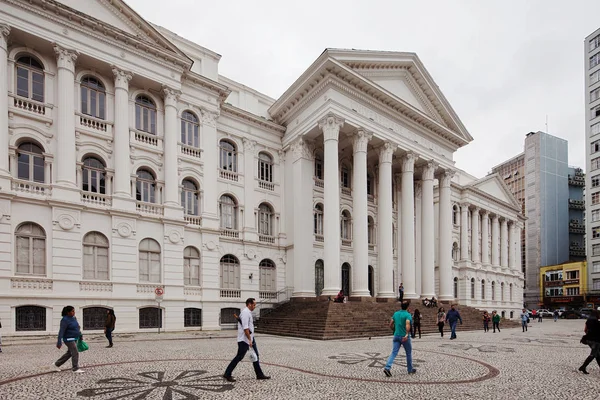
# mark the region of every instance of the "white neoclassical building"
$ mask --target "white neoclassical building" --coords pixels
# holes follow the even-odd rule
[[[523,221],[518,205],[497,175],[479,180],[455,168],[452,154],[472,139],[416,54],[327,49],[277,101],[217,73],[220,55],[147,22],[120,0],[77,1],[4,0],[0,9],[0,95],[0,155],[0,315],[4,333],[29,334],[56,332],[63,305],[75,305],[85,332],[100,329],[108,307],[116,310],[119,331],[134,331],[160,327],[167,330],[216,329],[231,325],[232,309],[241,307],[246,297],[256,297],[263,307],[289,298],[337,294],[341,287],[351,298],[371,297],[394,298],[402,281],[406,298],[432,297],[505,312],[506,318],[521,307],[523,279],[516,258]],[[156,302],[155,289],[163,289],[162,302]]]

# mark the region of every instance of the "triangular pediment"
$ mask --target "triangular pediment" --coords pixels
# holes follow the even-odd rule
[[[507,186],[503,181],[498,174],[493,174],[485,177],[476,181],[469,185],[470,186],[479,190],[503,202],[520,208],[519,204]]]

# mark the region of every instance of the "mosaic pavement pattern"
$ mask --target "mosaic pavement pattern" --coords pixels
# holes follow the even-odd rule
[[[333,341],[315,341],[259,335],[257,339],[263,370],[273,378],[267,381],[256,381],[250,361],[242,361],[234,372],[237,382],[231,384],[220,377],[237,348],[234,337],[196,335],[168,334],[137,341],[135,335],[116,335],[114,348],[108,350],[100,340],[90,340],[90,350],[81,354],[80,364],[85,373],[76,375],[70,371],[70,361],[61,372],[50,372],[49,367],[63,352],[55,348],[51,339],[29,343],[5,345],[0,356],[0,399],[40,399],[143,400],[249,399],[259,397],[265,399],[360,399],[371,398],[390,399],[405,395],[413,399],[567,399],[598,399],[600,368],[594,363],[587,368],[591,375],[580,374],[577,369],[589,352],[589,348],[580,344],[584,320],[540,323],[531,322],[528,332],[522,333],[520,329],[504,329],[501,333],[459,332],[457,341],[433,335],[413,340],[413,361],[417,374],[407,375],[405,355],[401,349],[392,369],[392,378],[386,378],[382,371],[391,349],[391,338],[381,338]]]

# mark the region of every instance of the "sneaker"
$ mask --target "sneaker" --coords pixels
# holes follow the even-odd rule
[[[77,369],[77,370],[72,371],[75,373],[84,373],[85,371],[81,369]]]
[[[407,373],[409,374],[414,374],[418,371],[417,370],[413,368],[412,370]]]
[[[53,371],[59,372],[61,371],[60,367],[56,366],[56,365],[54,362],[52,365],[51,363],[50,369]]]
[[[385,368],[383,369],[384,373],[387,377],[391,377],[392,375],[390,370]]]

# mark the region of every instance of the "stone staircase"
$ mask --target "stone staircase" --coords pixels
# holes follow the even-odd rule
[[[355,338],[379,336],[388,336],[393,333],[389,327],[389,321],[394,312],[400,309],[400,302],[350,301],[346,303],[338,303],[314,300],[310,301],[292,299],[260,317],[256,324],[256,332],[284,336],[323,340]],[[465,306],[457,306],[463,320],[463,325],[459,325],[456,331],[478,330],[483,329],[482,312],[476,309]],[[413,302],[409,309],[412,313],[416,307],[422,315],[421,334],[438,333],[437,320],[437,308],[425,308],[422,304]],[[519,327],[520,323],[510,320],[502,320],[499,327]],[[449,335],[449,324],[444,327],[445,334]],[[443,305],[447,311],[450,307]]]

